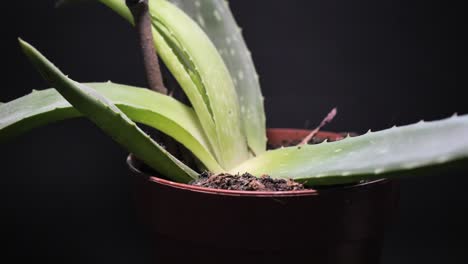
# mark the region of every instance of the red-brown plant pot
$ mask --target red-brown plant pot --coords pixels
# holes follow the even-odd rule
[[[397,204],[399,195],[397,182],[388,180],[380,180],[352,185],[331,187],[326,189],[285,192],[257,192],[218,190],[171,182],[143,172],[145,167],[130,155],[127,163],[135,176],[137,191],[137,206],[154,242],[155,263],[311,263],[344,264],[379,264],[385,227],[390,223]],[[269,144],[276,146],[298,141],[307,135],[308,130],[282,129],[270,129],[268,132]],[[340,139],[342,135],[331,133],[320,133],[318,137],[333,139]]]

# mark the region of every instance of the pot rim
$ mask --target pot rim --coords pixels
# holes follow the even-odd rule
[[[229,196],[252,197],[286,197],[315,196],[327,194],[345,190],[356,189],[367,187],[371,185],[382,184],[388,183],[391,180],[385,179],[378,179],[367,182],[350,185],[328,188],[330,189],[318,190],[313,189],[294,191],[246,191],[230,190],[216,189],[175,182],[157,177],[146,173],[139,170],[134,163],[136,158],[133,154],[129,154],[126,161],[128,166],[131,171],[139,176],[145,177],[148,181],[176,189],[207,194]]]

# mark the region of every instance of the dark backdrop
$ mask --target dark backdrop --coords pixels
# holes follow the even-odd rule
[[[415,122],[421,119],[431,120],[446,117],[454,113],[468,113],[466,99],[465,44],[466,27],[461,26],[465,19],[461,3],[449,1],[308,1],[239,0],[230,2],[254,56],[261,79],[270,127],[312,127],[334,106],[339,106],[339,115],[327,130],[363,132],[370,128],[376,130]],[[29,259],[68,263],[149,263],[149,245],[134,216],[129,176],[124,161],[127,153],[86,120],[72,120],[42,128],[0,147],[1,178],[0,191],[0,238],[8,243],[0,257],[14,256],[16,260],[2,263],[14,263]],[[36,1],[5,1],[2,5],[2,83],[0,101],[7,101],[47,86],[18,49],[16,38],[20,36],[35,45],[74,79],[81,81],[111,81],[144,86],[144,76],[134,33],[128,24],[104,7],[91,4],[58,10],[53,8],[53,0]],[[467,263],[466,247],[468,199],[465,195],[467,169],[439,175],[402,180],[401,206],[396,225],[390,229],[385,244],[384,263]]]

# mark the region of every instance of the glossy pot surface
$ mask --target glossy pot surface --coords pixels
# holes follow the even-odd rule
[[[217,190],[176,183],[156,177],[142,171],[143,165],[130,155],[127,163],[135,177],[137,205],[141,216],[147,226],[155,243],[155,261],[162,263],[286,263],[374,264],[379,263],[385,227],[390,223],[398,201],[398,183],[394,181],[380,180],[354,185],[332,187],[322,190],[312,190],[285,192],[257,192]],[[275,146],[298,141],[308,134],[308,130],[282,129],[270,129],[268,133],[269,144]],[[342,138],[340,134],[321,133],[317,136],[334,140]]]

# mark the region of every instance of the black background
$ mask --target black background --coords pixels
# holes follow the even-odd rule
[[[466,54],[464,10],[461,3],[449,1],[316,1],[232,0],[231,5],[251,50],[259,72],[265,97],[269,127],[312,127],[335,105],[339,108],[339,115],[327,130],[364,132],[370,128],[374,130],[426,120],[440,119],[455,113],[468,113],[465,72]],[[16,260],[1,263],[14,263],[26,260],[72,263],[149,263],[150,249],[147,240],[134,215],[129,176],[124,161],[127,153],[86,120],[72,120],[39,129],[0,147],[1,180],[0,189],[0,236],[7,244],[0,258],[13,256]],[[2,64],[0,100],[5,102],[47,86],[19,50],[16,39],[18,35],[33,44],[74,79],[80,81],[111,81],[145,86],[143,71],[134,32],[127,23],[104,7],[91,4],[58,10],[53,8],[53,0],[41,1],[5,1],[2,5]],[[467,224],[466,169],[443,174],[403,180],[400,211],[396,224],[389,230],[383,254],[383,263],[467,263]]]

